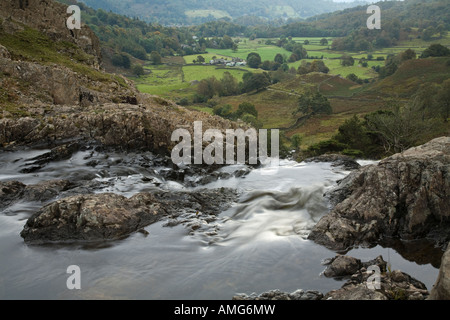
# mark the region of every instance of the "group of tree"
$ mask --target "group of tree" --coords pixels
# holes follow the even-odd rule
[[[329,73],[329,69],[322,60],[314,60],[311,62],[304,60],[303,60],[297,70],[298,75],[299,74],[307,74],[313,72]]]
[[[221,106],[217,106],[213,107],[213,113],[227,119],[234,120],[240,119],[245,122],[250,124],[253,127],[258,129],[262,127],[262,122],[258,118],[258,113],[254,105],[248,102],[244,102],[239,105],[237,110],[233,112],[233,108],[230,104],[226,104]]]
[[[83,3],[72,0],[59,0],[69,4],[75,4],[80,7],[82,16],[82,22],[87,24],[94,32],[101,41],[102,46],[110,48],[119,55],[125,54],[141,60],[148,60],[151,53],[156,52],[162,56],[179,55],[186,55],[206,52],[205,48],[193,38],[194,32],[188,28],[176,28],[166,27],[156,23],[151,23],[145,22],[136,18],[132,18],[101,9],[96,10]],[[115,57],[115,65],[127,65],[127,62],[121,63],[118,57]]]
[[[385,65],[382,67],[373,67],[375,71],[379,72],[379,78],[384,78],[393,74],[394,74],[402,63],[408,60],[415,59],[417,55],[415,51],[411,49],[408,49],[398,54],[392,54],[388,55],[385,61]],[[420,58],[437,57],[450,56],[450,49],[440,44],[433,44],[426,48],[419,57]]]
[[[332,114],[332,108],[330,103],[326,97],[317,91],[313,93],[311,91],[301,95],[298,100],[298,106],[296,110],[293,114],[295,115],[300,113],[304,116],[312,116],[318,114]]]
[[[210,38],[206,38],[202,37],[198,40],[198,44],[204,48],[225,49],[230,49],[237,50],[238,46],[239,40],[233,40],[230,36],[226,35],[222,36],[224,37],[217,37],[217,36]]]
[[[309,147],[304,156],[311,156],[329,152],[339,152],[353,156],[367,158],[379,158],[400,152],[406,149],[429,140],[430,137],[445,133],[448,128],[448,123],[450,115],[450,78],[439,84],[433,84],[429,83],[422,85],[412,99],[406,103],[394,100],[387,100],[384,107],[380,110],[366,115],[361,118],[355,115],[338,128],[338,133],[331,138]]]
[[[229,96],[254,91],[258,92],[264,89],[271,84],[271,79],[269,74],[265,72],[261,73],[252,73],[248,72],[243,75],[243,79],[239,82],[228,70],[219,81],[214,75],[213,77],[202,79],[197,86],[196,93],[194,97],[194,102],[200,102],[198,103],[206,102],[215,96]]]

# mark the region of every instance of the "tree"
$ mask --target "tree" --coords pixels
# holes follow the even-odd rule
[[[352,149],[364,151],[371,143],[370,139],[367,133],[367,131],[364,125],[364,122],[355,115],[352,118],[348,119],[338,128],[338,132],[333,138],[337,141],[344,144],[348,145]]]
[[[115,66],[122,67],[126,69],[129,69],[131,66],[131,61],[128,55],[126,54],[115,54],[112,58],[112,64]]]
[[[298,73],[301,74],[306,74],[312,72],[317,72],[328,73],[329,69],[322,60],[314,60],[311,64],[311,62],[302,61],[302,62],[298,69]]]
[[[249,92],[255,90],[258,92],[270,85],[270,77],[268,73],[264,72],[262,73],[250,73],[244,74],[243,78],[242,91],[245,92]]]
[[[235,95],[239,93],[239,86],[238,82],[235,77],[233,77],[231,73],[227,71],[226,71],[220,81],[221,85],[219,93],[219,96],[228,96]]]
[[[138,64],[134,64],[132,68],[132,72],[133,74],[138,76],[139,78],[140,76],[145,74],[144,69],[142,66],[143,65]]]
[[[327,67],[323,61],[324,60],[315,60],[311,63],[311,67],[310,72],[318,72],[327,73],[329,72],[329,68]]]
[[[310,93],[304,94],[298,98],[298,107],[295,113],[301,112],[306,115],[325,114],[331,114],[332,110],[331,106],[328,100],[325,96],[318,92],[314,93],[315,94]]]
[[[436,33],[436,30],[431,26],[430,26],[424,30],[422,34],[422,39],[426,41],[427,41],[431,40],[432,36]]]
[[[284,63],[284,59],[282,55],[279,53],[277,53],[274,59],[274,61],[280,64],[280,65]]]
[[[427,121],[422,121],[419,114],[409,105],[402,105],[396,101],[389,101],[385,111],[378,111],[365,116],[367,129],[373,134],[376,135],[381,142],[384,148],[386,153],[398,153],[415,145],[420,138],[422,133],[430,130],[430,123]]]
[[[204,57],[200,55],[198,55],[197,58],[197,62],[200,63],[204,63],[205,61]]]
[[[257,129],[262,128],[263,125],[261,121],[257,119],[254,115],[248,114],[244,114],[241,120],[249,124],[253,127]]]
[[[150,60],[153,65],[156,65],[161,64],[162,60],[162,58],[158,51],[152,51],[150,54]]]
[[[386,59],[385,62],[385,66],[380,68],[379,73],[380,78],[384,78],[391,75],[395,73],[399,66],[401,61],[397,55],[389,54]]]
[[[221,90],[221,84],[214,76],[206,79],[202,79],[199,83],[197,87],[197,94],[206,98],[206,99],[210,99],[211,98]]]
[[[351,80],[349,81],[357,82],[359,78],[353,73],[349,74],[346,76],[346,79]]]
[[[432,44],[425,50],[423,52],[420,57],[421,58],[433,57],[450,56],[450,49],[440,44]]]
[[[247,65],[252,68],[258,68],[261,64],[261,58],[259,54],[255,52],[252,52],[248,54],[247,59]]]
[[[309,40],[305,39],[307,40],[304,40],[304,45],[308,45],[310,43]]]
[[[300,148],[303,138],[301,135],[301,134],[298,133],[291,136],[291,143],[293,148],[298,152],[300,149]]]
[[[354,58],[352,56],[345,54],[342,56],[341,57],[341,65],[344,66],[353,66],[354,64]]]
[[[322,46],[328,45],[328,40],[326,38],[322,38],[320,41],[320,45],[324,45]]]
[[[234,118],[234,115],[232,111],[232,107],[230,104],[226,104],[222,106],[215,106],[213,109],[213,114],[223,117],[223,118],[232,119]]]
[[[416,57],[416,53],[415,51],[411,49],[407,49],[407,50],[401,53],[400,54],[400,59],[402,62],[408,60],[417,58]]]
[[[256,118],[258,117],[258,113],[254,105],[248,102],[242,102],[238,107],[236,114],[237,117],[240,117],[245,114],[249,114],[254,116]]]

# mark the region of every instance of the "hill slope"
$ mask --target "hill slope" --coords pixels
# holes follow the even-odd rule
[[[248,0],[231,0],[225,1],[203,0],[184,1],[178,0],[82,0],[88,5],[94,8],[100,8],[131,16],[135,16],[147,21],[158,22],[165,24],[196,24],[224,17],[235,18],[247,15],[261,17],[269,19],[286,18],[304,18],[326,12],[330,12],[354,6],[359,3],[337,3],[330,0],[262,0],[258,1]],[[363,4],[362,0],[359,4]]]
[[[167,154],[174,144],[171,140],[171,134],[180,124],[193,128],[192,121],[201,120],[205,129],[210,128],[235,128],[237,125],[227,120],[194,111],[187,110],[159,97],[139,93],[133,83],[120,76],[104,72],[99,65],[101,59],[95,47],[83,44],[94,44],[100,42],[87,26],[83,25],[79,33],[85,37],[77,38],[77,34],[72,35],[65,26],[66,6],[56,2],[47,0],[29,0],[25,2],[18,2],[14,0],[2,0],[0,14],[0,149],[13,147],[19,145],[32,145],[37,144],[47,146],[77,142],[79,146],[92,142],[124,149],[143,149]]]

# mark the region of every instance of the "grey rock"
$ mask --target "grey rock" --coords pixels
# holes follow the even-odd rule
[[[46,205],[28,219],[22,231],[21,235],[27,243],[67,242],[80,241],[92,241],[115,240],[123,238],[147,226],[164,218],[171,217],[166,226],[174,226],[180,223],[185,224],[192,232],[202,227],[203,225],[213,221],[218,214],[236,200],[237,196],[236,192],[231,189],[222,188],[215,190],[202,189],[194,192],[167,192],[161,191],[152,193],[148,192],[139,193],[129,198],[112,193],[77,195],[58,200]],[[178,216],[183,216],[184,220],[177,220]],[[201,210],[202,215],[194,214]]]
[[[62,242],[78,240],[90,241],[97,240],[110,240],[119,239],[156,221],[166,214],[164,210],[151,194],[138,194],[129,199],[120,195],[107,193],[109,194],[85,195],[79,195],[59,200],[45,206],[28,219],[20,235],[29,243]]]
[[[447,249],[442,257],[438,277],[431,291],[429,299],[432,300],[450,300],[450,246],[447,244]]]
[[[331,263],[324,272],[325,277],[339,277],[350,276],[357,272],[361,267],[362,265],[360,260],[353,257],[343,255],[339,255],[335,257]]]
[[[232,297],[232,300],[320,300],[323,298],[323,294],[317,291],[311,290],[306,291],[299,289],[291,293],[284,292],[278,289],[270,290],[271,291],[264,292],[258,295],[255,293],[248,295],[244,293],[238,294]]]
[[[389,271],[385,269],[387,264],[380,255],[376,259],[360,263],[360,268],[355,271],[347,282],[339,289],[328,292],[323,298],[327,300],[425,300],[429,295],[426,286],[421,282],[407,274],[397,270]],[[380,271],[378,280],[379,288],[370,288],[367,283],[373,281],[368,278],[373,276],[373,272],[368,271],[370,266],[377,267]],[[337,256],[334,261],[343,256]],[[347,257],[346,260],[353,257]],[[347,269],[349,273],[351,268]]]
[[[383,160],[377,165],[370,165],[354,171],[341,181],[339,185],[339,191],[335,198],[339,203],[315,225],[309,236],[310,239],[333,250],[345,250],[356,245],[365,245],[369,246],[377,243],[382,237],[396,237],[407,240],[430,238],[438,245],[446,244],[450,238],[450,170],[450,137],[442,137],[433,140],[423,145],[392,156]]]

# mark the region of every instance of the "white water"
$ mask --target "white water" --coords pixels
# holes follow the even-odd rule
[[[230,187],[238,189],[242,195],[238,202],[220,215],[220,219],[192,233],[183,225],[164,227],[165,221],[156,223],[145,228],[150,234],[146,237],[138,232],[123,240],[94,245],[61,245],[27,246],[19,235],[27,218],[43,204],[37,203],[18,203],[0,213],[0,299],[229,299],[237,293],[258,293],[273,289],[291,292],[297,289],[327,291],[341,287],[343,283],[320,275],[325,267],[320,263],[323,259],[333,257],[336,253],[305,239],[312,227],[328,209],[322,194],[348,173],[325,163],[299,163],[281,160],[280,167],[256,169],[244,177],[217,181],[205,186],[211,188]],[[100,181],[112,180],[114,184],[97,191],[122,193],[127,196],[143,191],[150,191],[157,187],[142,182],[141,178],[152,173],[152,169],[123,167],[117,159],[134,156],[116,154],[109,157],[109,166],[92,168],[85,165],[86,153],[78,152],[70,160],[53,163],[36,173],[22,174],[18,172],[26,159],[36,155],[36,150],[26,152],[0,155],[0,180],[19,180],[27,184],[52,179],[64,179],[83,174],[92,174]],[[400,269],[423,281],[430,289],[437,276],[437,269],[428,264],[421,266],[404,259],[392,249],[378,247],[371,249],[356,249],[348,254],[368,260],[380,254],[389,259],[394,269]],[[70,290],[66,288],[67,266],[76,264],[81,268],[81,290]],[[161,180],[160,188],[171,190],[183,188],[180,184]],[[226,167],[221,170],[231,170],[236,168]]]

